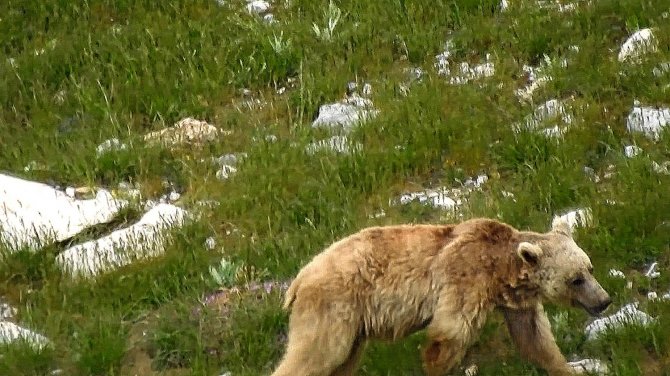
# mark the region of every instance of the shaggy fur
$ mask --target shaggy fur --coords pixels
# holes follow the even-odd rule
[[[609,296],[592,276],[590,258],[574,243],[568,225],[556,222],[549,233],[521,231],[495,220],[479,218],[448,225],[402,225],[368,228],[338,241],[313,258],[298,274],[286,293],[284,308],[291,309],[287,350],[273,376],[332,376],[353,375],[367,339],[395,340],[426,328],[428,340],[423,350],[424,371],[429,376],[443,375],[460,361],[471,343],[476,339],[489,313],[498,308],[503,311],[511,335],[522,354],[553,375],[572,374],[556,343],[542,305],[543,299],[580,305],[593,314],[604,310],[609,303]]]

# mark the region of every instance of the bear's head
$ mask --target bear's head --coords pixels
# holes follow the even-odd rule
[[[520,243],[517,249],[517,253],[527,267],[534,272],[542,296],[547,300],[555,303],[572,305],[583,308],[592,315],[598,315],[610,305],[612,299],[592,274],[593,268],[589,257],[574,241],[571,228],[563,219],[557,218],[552,222],[552,230],[530,241]]]

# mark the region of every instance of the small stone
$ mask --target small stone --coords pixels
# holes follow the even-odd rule
[[[217,179],[222,180],[226,180],[231,177],[231,176],[237,172],[237,168],[234,167],[229,165],[223,165],[216,173],[216,175]]]
[[[627,118],[627,128],[629,132],[641,132],[646,136],[651,139],[658,141],[665,127],[670,124],[670,108],[640,107],[639,103],[636,101],[633,108]]]
[[[659,77],[660,77],[665,74],[670,73],[670,62],[664,62],[666,63],[662,63],[657,67],[653,68],[652,72],[654,76]]]
[[[0,321],[4,321],[10,319],[11,319],[16,315],[17,311],[17,309],[4,302],[0,302]]]
[[[216,241],[214,237],[208,237],[205,242],[205,246],[210,250],[214,250],[216,247]]]
[[[573,117],[569,112],[567,106],[561,101],[557,99],[552,99],[535,108],[532,114],[525,117],[523,124],[515,124],[514,129],[517,133],[523,129],[539,131],[549,137],[555,137],[562,136],[565,131],[564,127],[559,129],[558,125],[550,128],[542,128],[542,125],[549,121],[558,120],[565,126],[571,125],[573,121]]]
[[[348,96],[353,95],[357,90],[358,85],[356,82],[352,81],[352,82],[347,83],[347,87],[346,92]]]
[[[621,271],[616,269],[610,269],[608,274],[612,277],[617,278],[625,279],[626,278],[625,274]]]
[[[651,161],[652,170],[655,172],[659,174],[670,175],[670,161],[665,161],[660,164],[655,161]]]
[[[465,62],[462,62],[459,67],[460,69],[460,75],[457,75],[450,78],[449,82],[454,85],[465,84],[473,80],[491,77],[495,74],[495,68],[494,64],[489,62],[471,67],[469,63]]]
[[[580,209],[572,210],[562,215],[554,217],[553,221],[560,220],[564,221],[573,229],[577,227],[587,226],[591,224],[592,220],[592,214],[589,208]]]
[[[33,348],[39,350],[51,344],[51,343],[46,337],[31,330],[20,326],[10,321],[0,321],[0,344],[7,344],[19,341],[24,341]]]
[[[569,362],[568,365],[571,366],[576,373],[581,374],[585,372],[599,374],[606,374],[608,371],[608,367],[604,363],[599,360],[595,359],[584,359],[577,361]]]
[[[144,136],[144,141],[169,145],[194,144],[202,144],[202,143],[215,140],[219,134],[226,134],[214,126],[204,121],[197,120],[189,117],[181,120],[172,126],[161,130],[149,133]]]
[[[67,187],[65,190],[66,195],[73,198],[75,197],[76,191],[74,187]]]
[[[659,277],[660,276],[660,272],[657,271],[658,263],[659,262],[653,262],[648,268],[645,273],[645,276],[650,279],[654,279]]]
[[[478,368],[476,364],[473,364],[466,368],[464,372],[465,376],[476,376],[478,373]]]
[[[354,126],[362,122],[375,117],[379,111],[371,109],[372,103],[370,100],[352,95],[343,102],[328,104],[320,106],[317,119],[313,121],[312,128],[330,128],[341,127],[346,130],[350,130]]]
[[[270,9],[270,5],[267,1],[257,0],[258,1],[253,1],[248,3],[247,6],[247,10],[249,13],[260,14],[266,12]]]
[[[358,143],[353,143],[349,141],[348,137],[344,136],[334,136],[330,138],[311,143],[306,146],[306,152],[310,155],[316,154],[316,152],[325,150],[343,154],[348,154],[354,152],[359,152],[362,148],[362,144]]]
[[[651,29],[650,28],[646,28],[637,31],[630,36],[623,44],[618,55],[618,60],[622,62],[628,60],[634,60],[638,58],[643,54],[647,52],[651,52],[656,50],[655,39]]]
[[[625,156],[629,158],[633,158],[638,155],[643,151],[640,147],[633,145],[628,145],[624,147],[624,152]]]
[[[372,93],[372,87],[369,83],[365,83],[362,90],[362,94],[365,96],[370,96]]]
[[[647,297],[650,301],[654,301],[658,299],[658,296],[656,292],[652,291],[651,291],[647,293]]]
[[[116,138],[111,139],[107,140],[102,143],[96,147],[96,154],[99,156],[108,152],[120,150],[125,150],[128,146]]]
[[[171,192],[170,192],[168,196],[169,201],[173,201],[172,202],[179,200],[179,198],[182,196],[177,192],[173,192],[175,191]]]

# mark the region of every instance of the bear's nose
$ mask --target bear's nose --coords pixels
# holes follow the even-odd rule
[[[612,302],[611,298],[608,297],[604,302],[597,307],[596,306],[596,311],[599,313],[603,312],[604,310],[608,308],[608,307]]]

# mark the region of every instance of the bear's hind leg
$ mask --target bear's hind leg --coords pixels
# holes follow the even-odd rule
[[[353,376],[356,369],[359,361],[363,352],[365,345],[365,340],[360,337],[358,337],[354,342],[352,349],[351,349],[348,357],[345,362],[336,368],[330,376]]]
[[[286,353],[272,376],[331,376],[341,365],[343,372],[347,372],[348,367],[353,367],[353,361],[349,365],[357,333],[355,324],[344,321],[340,318],[329,315],[317,315],[313,313],[307,314],[298,314],[291,318],[290,323]]]

